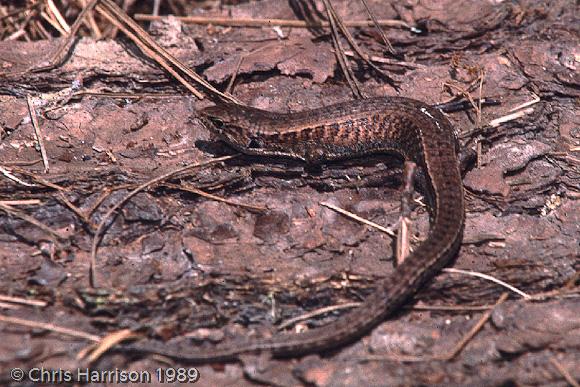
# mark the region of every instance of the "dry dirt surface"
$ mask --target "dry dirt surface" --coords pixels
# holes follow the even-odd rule
[[[158,371],[167,376],[194,366],[175,359],[115,352],[113,342],[130,332],[168,343],[189,340],[191,350],[241,336],[260,336],[319,327],[340,318],[350,303],[363,301],[379,279],[393,271],[394,240],[389,236],[320,205],[325,201],[385,226],[398,223],[400,196],[399,160],[382,156],[310,168],[297,162],[243,156],[194,168],[145,187],[126,201],[127,195],[142,184],[184,166],[236,153],[212,137],[195,112],[212,102],[197,99],[121,33],[113,40],[78,39],[63,64],[49,71],[24,71],[44,61],[64,40],[0,41],[0,385],[32,385],[30,369],[61,370],[47,384],[75,384],[63,377],[78,370],[149,371],[154,384],[160,384]],[[287,360],[245,355],[237,363],[196,365],[200,385],[277,385],[340,386],[344,385],[551,386],[577,385],[580,378],[580,114],[580,45],[577,1],[440,1],[369,1],[369,6],[377,19],[396,19],[416,28],[392,27],[384,30],[399,56],[390,56],[374,27],[349,27],[355,41],[398,86],[397,92],[389,81],[356,57],[347,58],[365,96],[403,95],[437,105],[455,96],[484,97],[500,103],[448,113],[465,149],[477,150],[477,162],[466,169],[464,181],[467,205],[465,238],[452,268],[484,273],[515,287],[517,292],[489,279],[443,271],[398,312],[359,341],[334,351]],[[172,18],[143,25],[161,46],[222,91],[235,73],[232,95],[249,105],[272,111],[300,111],[354,98],[338,64],[329,29],[276,26],[250,27],[187,24]],[[299,19],[326,18],[322,3],[267,0],[254,2],[201,3],[181,11],[203,17]],[[345,21],[368,19],[362,2],[333,0],[336,11]],[[412,245],[418,245],[429,231],[425,207],[416,204],[412,214]],[[96,253],[93,285],[89,276],[92,246],[99,223],[105,224]],[[105,352],[89,359],[87,349],[109,334],[109,342],[100,342]],[[35,133],[29,113],[35,105],[41,135]],[[18,383],[10,371],[20,367],[26,376]],[[199,195],[199,190],[224,198],[226,202]],[[40,137],[49,168],[42,162]],[[508,299],[494,307],[504,292]],[[113,216],[106,214],[118,204]]]

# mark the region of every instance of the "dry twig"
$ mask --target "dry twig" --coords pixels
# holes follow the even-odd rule
[[[12,317],[8,316],[0,315],[0,322],[8,323],[18,325],[30,327],[36,329],[42,329],[61,334],[69,336],[74,337],[85,339],[91,341],[97,342],[101,339],[99,336],[76,330],[68,328],[61,327],[53,324],[39,322]]]
[[[342,214],[350,218],[359,222],[367,225],[387,234],[391,236],[396,236],[392,229],[384,227],[378,224],[361,217],[351,212],[345,210],[330,203],[326,202],[320,202],[319,204]]]
[[[49,165],[48,158],[44,144],[43,135],[38,122],[36,111],[32,97],[27,96],[27,101],[31,122],[33,126],[36,137],[40,150],[44,166],[44,172],[47,173],[49,172]]]
[[[323,21],[308,21],[284,19],[269,19],[247,18],[214,17],[196,16],[180,16],[170,15],[180,21],[186,23],[206,25],[216,25],[236,27],[271,27],[273,26],[299,28],[328,28],[331,23]],[[412,29],[407,23],[401,20],[382,19],[375,22],[381,27],[386,27]],[[345,27],[372,27],[376,23],[368,20],[362,20],[358,21],[344,21]],[[136,21],[159,21],[167,18],[169,16],[157,16],[146,14],[135,14],[134,17]]]

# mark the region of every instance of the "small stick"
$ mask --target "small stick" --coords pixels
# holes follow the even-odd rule
[[[524,292],[492,276],[482,273],[452,268],[444,268],[443,271],[448,273],[468,275],[481,278],[498,284],[506,288],[528,300],[531,296]]]
[[[514,112],[530,106],[540,102],[541,98],[534,93],[532,93],[532,100],[528,101],[509,110],[510,112]]]
[[[330,203],[326,202],[320,202],[319,204],[342,214],[350,218],[359,222],[367,225],[394,237],[395,235],[392,229],[384,227],[374,222],[370,221],[355,214],[351,212],[345,210]]]
[[[37,141],[39,145],[42,158],[44,166],[44,173],[49,173],[49,164],[47,154],[45,148],[42,133],[38,121],[36,111],[32,97],[28,95],[27,98],[27,102],[29,110],[29,113],[31,120],[35,133]]]
[[[78,354],[78,358],[85,360],[90,364],[99,358],[99,357],[117,344],[125,340],[138,337],[139,336],[129,329],[123,329],[108,334],[104,337],[99,340],[96,344],[92,345],[88,348]]]
[[[0,295],[0,301],[8,302],[10,303],[24,305],[39,307],[45,307],[49,304],[47,302],[39,300],[32,300],[19,297]]]
[[[99,336],[80,331],[62,327],[52,324],[39,322],[12,317],[8,316],[0,315],[0,322],[9,323],[11,324],[25,326],[37,329],[42,329],[61,334],[69,336],[74,337],[85,339],[90,341],[97,342],[101,339]]]
[[[29,177],[37,183],[44,186],[60,191],[67,191],[67,188],[60,186],[49,181],[40,176],[37,175],[25,169],[15,166],[13,166],[12,169],[14,171]]]
[[[368,55],[364,52],[362,50],[356,42],[352,35],[344,24],[342,20],[335,10],[330,0],[322,0],[325,5],[330,22],[335,24],[334,28],[337,32],[337,40],[338,38],[338,30],[335,29],[338,27],[347,41],[351,47],[365,63],[369,66],[379,74],[384,77],[391,86],[397,90],[399,90],[394,80],[385,72],[368,59]]]
[[[66,20],[55,5],[53,1],[54,0],[46,0],[47,5],[47,9],[54,17],[65,33],[66,34],[70,33],[71,29]]]
[[[190,186],[179,185],[177,184],[164,183],[163,186],[175,189],[193,193],[211,200],[222,202],[230,205],[248,209],[249,210],[263,212],[269,210],[265,207],[257,206],[241,203],[229,200],[219,196],[211,194],[197,188]]]
[[[477,119],[477,127],[480,128],[481,126],[482,103],[482,99],[483,82],[485,74],[485,73],[484,69],[481,69],[480,72],[479,93],[479,97],[478,104],[476,109]]]
[[[70,29],[69,33],[65,32],[61,35],[66,36],[66,40],[51,57],[46,65],[45,65],[30,69],[30,71],[38,72],[42,71],[46,71],[54,68],[63,62],[66,56],[66,53],[70,47],[86,14],[93,9],[99,0],[91,0],[88,5],[84,7],[80,13]]]
[[[329,27],[331,23],[324,21],[315,21],[309,22],[300,20],[282,19],[237,18],[223,17],[180,16],[172,16],[176,19],[185,23],[207,25],[209,24],[216,25],[236,27],[269,27],[276,26],[283,27],[304,28]],[[413,29],[408,24],[400,20],[381,19],[376,21],[380,27],[390,27],[408,29]],[[169,16],[156,16],[148,14],[135,14],[134,19],[138,21],[157,21],[166,19]],[[358,21],[348,21],[342,22],[348,27],[371,27],[374,25],[372,20],[360,20]]]
[[[384,32],[380,27],[379,22],[376,18],[374,14],[371,10],[366,0],[362,0],[362,2],[375,27],[375,28],[380,35],[388,49],[391,54],[396,55],[396,52],[394,48],[387,37]]]
[[[236,77],[239,72],[242,63],[244,59],[244,55],[240,55],[237,62],[236,67],[234,71],[231,76],[227,86],[225,90],[225,93],[230,94],[232,94],[232,91]]]
[[[34,187],[34,184],[31,184],[24,181],[20,179],[14,175],[8,170],[1,166],[0,167],[0,173],[6,177],[7,178],[17,183],[27,187]]]
[[[503,293],[499,298],[493,308],[484,313],[480,320],[474,326],[455,346],[451,351],[446,354],[435,356],[434,359],[437,360],[449,361],[456,357],[463,349],[470,340],[481,330],[484,325],[489,319],[494,309],[498,306],[506,301],[508,297],[508,293]]]
[[[416,165],[414,162],[406,161],[404,165],[403,177],[404,181],[404,187],[401,199],[401,215],[400,228],[398,233],[396,255],[396,261],[397,265],[400,265],[410,253],[410,245],[409,241],[410,237],[410,218],[411,210],[410,205],[412,201],[414,190],[414,178],[416,169]]]
[[[353,74],[352,70],[349,66],[341,44],[337,26],[338,22],[336,15],[329,0],[323,0],[325,7],[327,16],[330,24],[331,34],[333,40],[333,44],[335,48],[335,53],[338,62],[355,98],[359,99],[365,97],[359,84]]]
[[[11,206],[26,205],[37,205],[42,204],[42,201],[41,201],[37,199],[23,199],[21,200],[2,200],[1,199],[0,204]]]
[[[552,365],[556,368],[568,383],[573,387],[580,387],[580,385],[569,372],[556,358],[552,356],[549,360]]]
[[[473,82],[467,89],[463,89],[451,83],[446,83],[443,85],[449,88],[456,90],[459,94],[456,94],[453,98],[443,103],[449,103],[457,98],[461,95],[467,99],[476,112],[477,117],[481,116],[480,115],[480,109],[477,107],[481,105],[481,98],[479,98],[479,105],[475,102],[469,91],[474,86]],[[478,117],[478,127],[480,127],[479,123],[480,119]]]
[[[482,161],[482,156],[483,152],[482,147],[482,143],[481,141],[477,141],[476,146],[476,167],[479,168],[481,167]]]
[[[287,320],[279,325],[277,328],[281,330],[289,326],[301,321],[305,320],[324,314],[339,310],[347,309],[351,309],[359,306],[362,304],[359,302],[353,302],[344,304],[337,305],[333,305],[321,308],[318,309]]]
[[[493,305],[478,305],[472,306],[450,305],[412,305],[414,306],[403,307],[412,310],[422,310],[445,311],[454,311],[458,312],[467,311],[485,311],[493,308]]]
[[[534,109],[530,107],[520,111],[500,117],[489,122],[489,126],[494,127],[496,127],[503,123],[511,121],[532,113],[533,113]]]
[[[42,161],[42,159],[35,159],[37,160],[27,161],[9,161],[3,162],[3,165],[8,166],[30,166]]]
[[[113,191],[118,190],[124,189],[127,187],[124,185],[120,186],[118,186],[114,189],[107,187],[103,188],[100,194],[94,202],[89,208],[87,208],[85,212],[88,217],[92,216],[93,212],[100,206],[103,201],[107,199],[107,198]]]

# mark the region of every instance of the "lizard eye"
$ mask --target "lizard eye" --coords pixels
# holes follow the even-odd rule
[[[222,120],[218,118],[212,117],[211,120],[212,124],[218,129],[222,129],[225,125],[225,124]]]

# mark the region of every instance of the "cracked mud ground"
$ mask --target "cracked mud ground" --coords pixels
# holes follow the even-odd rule
[[[100,337],[128,328],[160,340],[189,336],[193,346],[243,335],[269,335],[282,323],[320,308],[361,301],[372,291],[375,280],[392,272],[394,243],[389,236],[353,221],[319,204],[326,201],[385,226],[396,224],[399,213],[399,180],[390,173],[400,167],[396,160],[382,157],[328,165],[314,172],[298,163],[242,157],[190,171],[136,195],[122,207],[103,237],[97,255],[98,289],[89,286],[90,250],[95,227],[111,207],[140,184],[176,168],[235,152],[212,138],[195,113],[210,102],[197,100],[122,37],[115,41],[80,38],[67,62],[52,71],[0,77],[1,172],[0,189],[0,366],[2,383],[9,383],[5,372],[13,367],[78,368],[77,354]],[[580,246],[580,120],[577,113],[580,94],[578,7],[573,1],[529,2],[445,1],[409,3],[370,1],[371,8],[378,19],[399,19],[425,29],[420,35],[398,27],[385,30],[392,43],[405,57],[405,65],[378,63],[400,84],[400,95],[438,104],[483,76],[481,96],[502,101],[498,105],[448,114],[466,148],[480,146],[479,163],[466,172],[467,221],[463,244],[453,267],[491,275],[540,300],[527,300],[509,290],[509,299],[494,309],[485,325],[453,360],[428,360],[451,350],[507,289],[487,280],[444,271],[400,311],[353,345],[328,353],[287,360],[244,358],[239,363],[200,365],[200,385],[540,385],[563,386],[580,378],[580,304],[578,286]],[[339,70],[328,31],[293,28],[252,28],[187,25],[172,19],[151,24],[149,31],[158,43],[223,91],[233,73],[237,73],[233,95],[245,103],[268,110],[299,111],[353,98]],[[0,62],[3,74],[15,73],[43,61],[62,41],[0,42]],[[187,11],[191,14],[244,18],[298,19],[299,12],[283,1],[262,1]],[[28,113],[27,94],[46,99],[69,89],[75,80],[83,93],[47,110],[40,122],[51,170],[45,173]],[[89,366],[95,369],[152,370],[169,366],[164,359],[108,353]],[[365,93],[373,96],[396,95],[395,90],[361,62],[350,60]],[[350,28],[359,44],[371,55],[382,58],[384,49],[373,28]],[[335,8],[346,21],[367,19],[362,3],[334,1]],[[413,245],[425,237],[429,228],[424,208],[417,206],[413,214]],[[340,317],[338,310],[299,321],[286,330],[315,328]],[[262,212],[201,197],[187,189],[197,188],[239,203],[268,208]],[[9,318],[48,324],[37,328],[8,322]],[[425,361],[397,362],[392,356],[420,356]],[[530,101],[513,120],[493,124]],[[112,97],[112,92],[148,96],[140,98]],[[87,337],[54,331],[54,327],[68,328]],[[473,99],[480,97],[478,87],[471,89]]]

